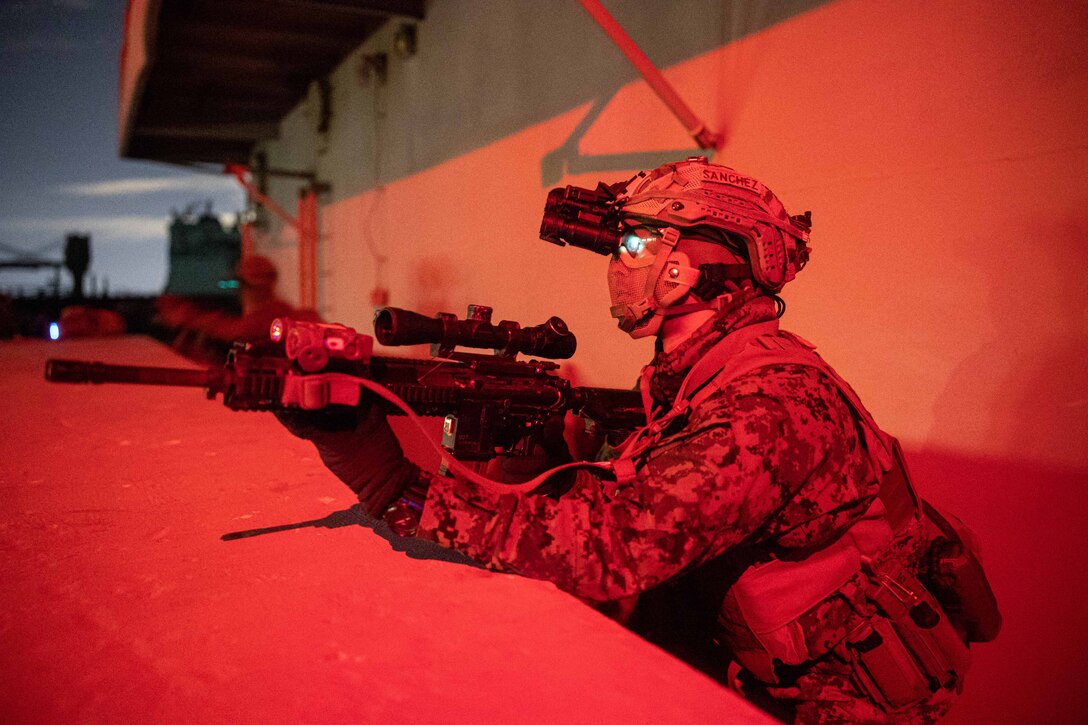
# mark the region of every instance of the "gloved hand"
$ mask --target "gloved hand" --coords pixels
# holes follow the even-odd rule
[[[520,483],[530,480],[546,470],[574,461],[566,434],[569,426],[566,418],[561,414],[550,416],[546,422],[533,450],[529,455],[512,457],[498,456],[490,461],[484,474],[493,479],[508,483]],[[565,471],[554,475],[538,492],[545,493],[557,498],[571,488],[577,475],[575,471]]]
[[[405,458],[398,440],[389,425],[384,410],[378,405],[371,405],[364,410],[337,406],[317,411],[288,410],[275,412],[277,419],[293,434],[313,443],[326,466],[357,495],[359,501],[370,515],[379,516],[419,477],[419,468]]]

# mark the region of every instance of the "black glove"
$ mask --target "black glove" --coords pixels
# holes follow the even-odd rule
[[[289,432],[301,439],[310,440],[328,433],[343,432],[354,430],[359,424],[361,417],[366,414],[358,408],[340,405],[333,405],[317,410],[304,410],[296,408],[274,410],[274,415]]]
[[[554,467],[574,461],[566,437],[566,419],[562,413],[552,416],[546,421],[534,448],[527,456],[498,456],[490,461],[485,474],[492,479],[508,483],[523,483]],[[576,471],[568,470],[556,474],[533,492],[547,494],[556,499],[571,489],[577,475]]]
[[[378,405],[372,405],[364,410],[340,406],[314,411],[289,410],[276,412],[276,417],[292,434],[312,442],[326,466],[356,494],[361,504],[371,515],[379,516],[419,477],[419,469],[405,458],[398,440],[389,425],[384,410]]]

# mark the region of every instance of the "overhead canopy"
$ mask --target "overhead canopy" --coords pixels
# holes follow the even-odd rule
[[[305,96],[310,82],[328,74],[343,58],[393,16],[420,20],[424,13],[425,0],[265,0],[257,4],[249,0],[130,0],[126,16],[120,74],[119,125],[121,156],[175,162],[247,162],[254,142],[274,136],[278,121]]]

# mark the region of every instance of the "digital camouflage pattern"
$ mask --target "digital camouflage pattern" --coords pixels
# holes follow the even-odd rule
[[[798,557],[832,543],[865,512],[878,492],[880,472],[872,470],[856,418],[831,379],[813,367],[782,363],[734,379],[693,409],[686,420],[669,429],[642,461],[634,481],[620,486],[581,472],[572,489],[559,499],[496,493],[466,481],[436,476],[431,480],[419,535],[463,552],[493,569],[546,580],[592,604],[603,605],[648,592],[729,556],[755,561],[768,554]],[[932,702],[891,716],[879,710],[850,681],[850,665],[830,653],[796,669],[776,687],[752,681],[745,691],[757,701],[769,695],[795,722],[929,722],[948,709],[944,692]],[[658,403],[667,404],[690,365],[732,329],[774,318],[773,301],[746,294],[672,353],[655,357],[651,391]],[[852,603],[849,588],[805,614],[804,626],[814,648],[823,652],[842,638],[864,604],[859,580]],[[900,540],[895,548],[915,570],[918,544]]]

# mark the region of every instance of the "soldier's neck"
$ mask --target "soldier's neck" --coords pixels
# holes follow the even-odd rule
[[[683,315],[665,318],[659,333],[662,350],[666,353],[670,352],[678,347],[703,325],[715,316],[715,310],[700,310]]]

